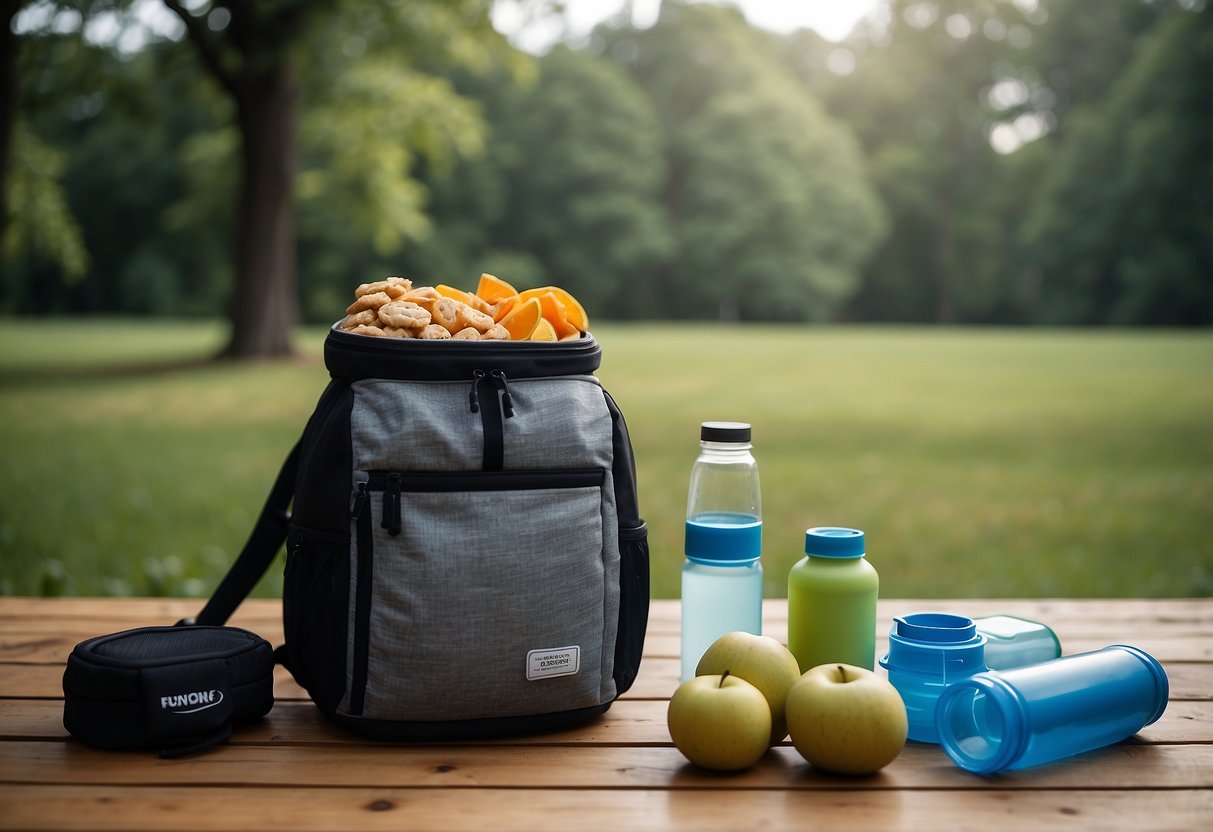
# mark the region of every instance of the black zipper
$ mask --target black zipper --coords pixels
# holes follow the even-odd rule
[[[324,346],[326,366],[334,377],[349,381],[370,378],[405,380],[457,380],[467,378],[476,367],[497,366],[514,378],[530,378],[592,374],[601,364],[601,347],[593,336],[587,333],[577,339],[553,342],[504,341],[489,343],[449,339],[444,341],[369,337],[342,331],[334,327],[328,333]]]
[[[389,473],[383,492],[383,502],[381,528],[385,529],[393,536],[397,536],[401,533],[402,527],[400,499],[400,475],[396,473]]]

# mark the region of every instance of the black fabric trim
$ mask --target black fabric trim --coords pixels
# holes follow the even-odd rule
[[[588,375],[598,369],[601,361],[601,347],[591,334],[585,333],[579,339],[547,343],[504,341],[491,343],[467,341],[382,338],[358,335],[342,331],[334,324],[327,335],[324,348],[326,366],[334,377],[350,382],[370,378],[405,380],[461,380],[469,378],[475,369],[491,366],[502,370],[510,379],[570,375]]]
[[[603,388],[603,394],[613,422],[613,477],[619,526],[620,568],[620,610],[616,636],[613,675],[619,695],[629,689],[636,677],[641,661],[649,614],[650,560],[646,526],[640,515],[633,448],[623,414],[609,393]]]
[[[604,398],[613,423],[613,475],[617,512],[621,529],[641,527],[645,525],[639,511],[634,455],[626,422],[620,409],[609,393],[603,388]]]
[[[369,657],[369,634],[373,578],[373,533],[370,502],[368,501],[357,521],[357,571],[353,671],[350,701],[350,712],[356,715],[361,714],[364,707]],[[330,672],[338,672],[338,668],[330,668]]]
[[[621,695],[631,687],[638,673],[641,662],[649,612],[650,574],[650,559],[646,528],[643,524],[638,527],[620,529],[620,566],[619,585],[620,593],[619,618],[615,646],[613,677],[616,683],[617,695]]]
[[[401,721],[358,718],[336,713],[325,713],[335,724],[356,734],[374,739],[396,741],[440,741],[486,739],[535,734],[565,730],[582,724],[606,712],[610,706],[610,702],[591,707],[544,714],[451,721]]]
[[[602,487],[607,472],[600,468],[578,469],[533,471],[529,470],[464,471],[429,471],[413,472],[369,471],[368,488],[373,491],[383,491],[391,475],[396,474],[399,478],[400,492],[433,493],[504,491],[567,488]]]

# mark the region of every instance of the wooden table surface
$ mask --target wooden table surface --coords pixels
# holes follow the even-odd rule
[[[886,634],[892,615],[935,609],[975,616],[1003,612],[1046,622],[1056,630],[1067,654],[1120,642],[1139,646],[1163,662],[1170,680],[1171,700],[1161,720],[1121,744],[1037,769],[984,779],[955,768],[937,747],[910,742],[895,762],[874,777],[831,776],[810,768],[789,745],[778,746],[747,772],[721,776],[690,766],[671,743],[665,724],[666,703],[678,683],[678,602],[653,601],[644,661],[636,685],[599,720],[573,731],[494,742],[420,745],[379,744],[354,737],[328,724],[284,670],[277,668],[275,707],[264,721],[236,732],[229,744],[191,758],[162,760],[153,754],[92,751],[70,739],[62,727],[61,674],[70,648],[87,637],[138,626],[170,623],[196,611],[199,602],[164,599],[0,599],[0,829],[338,829],[373,828],[576,830],[691,829],[1010,829],[1213,829],[1213,600],[880,601],[879,631]],[[247,601],[232,621],[279,644],[282,637],[279,601]],[[786,638],[786,602],[766,601],[765,633]]]

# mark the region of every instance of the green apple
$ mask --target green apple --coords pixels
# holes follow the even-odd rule
[[[746,680],[727,674],[698,676],[684,683],[676,690],[668,706],[667,718],[670,735],[676,747],[692,762],[705,768],[728,771],[746,768],[756,762],[767,750],[771,728],[770,708],[761,692]]]
[[[772,730],[770,740],[771,745],[781,742],[788,734],[785,716],[785,701],[790,688],[800,679],[801,673],[795,658],[786,647],[774,638],[737,631],[720,636],[705,652],[696,669],[696,675],[715,675],[727,672],[743,679],[758,688],[766,699],[771,712]]]
[[[907,735],[907,713],[901,696],[893,685],[870,670],[844,664],[826,664],[809,669],[792,688],[787,697],[786,712],[792,741],[797,750],[816,768],[848,774],[871,774],[893,761],[904,746]]]

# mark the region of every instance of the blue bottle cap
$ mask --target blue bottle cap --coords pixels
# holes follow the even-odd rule
[[[818,557],[839,558],[859,558],[865,555],[865,536],[862,530],[839,527],[816,527],[805,530],[805,554]]]

